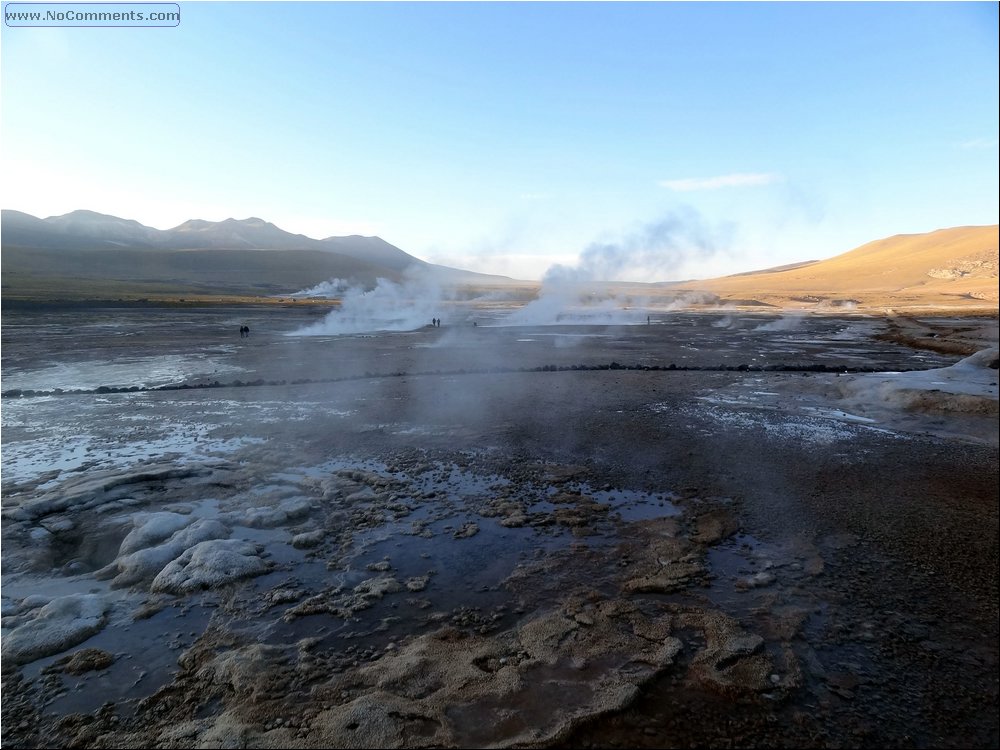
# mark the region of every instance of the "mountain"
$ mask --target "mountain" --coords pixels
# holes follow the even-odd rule
[[[4,210],[2,214],[2,235],[4,244],[32,247],[67,248],[112,247],[116,246],[147,247],[155,246],[162,235],[162,231],[142,225],[138,222],[90,211],[80,210],[63,215],[40,219],[23,212]]]
[[[84,210],[41,219],[19,211],[3,210],[0,230],[3,258],[3,294],[24,296],[107,295],[123,296],[178,293],[189,294],[287,295],[335,277],[371,287],[379,277],[399,280],[404,273],[419,269],[438,275],[443,281],[487,284],[506,283],[509,279],[433,265],[414,257],[378,237],[330,237],[318,240],[285,231],[258,217],[239,220],[232,218],[217,222],[193,219],[167,230],[159,230],[131,220]]]
[[[262,219],[252,217],[244,220],[228,219],[218,222],[213,222],[202,220],[189,220],[163,233],[163,244],[178,249],[204,249],[208,248],[231,249],[322,249],[317,247],[317,241],[300,234],[291,234]]]
[[[319,242],[327,249],[353,257],[365,259],[400,272],[414,265],[430,268],[432,265],[416,259],[401,250],[378,237],[368,237],[354,235],[345,237],[329,237]]]
[[[84,210],[78,210],[65,215],[53,217],[43,220],[44,225],[49,227],[61,237],[70,237],[108,243],[118,245],[155,245],[161,231],[143,225],[136,221],[123,219],[117,217]]]
[[[902,234],[871,242],[832,258],[712,279],[686,282],[670,287],[676,289],[707,291],[726,299],[755,299],[775,304],[790,302],[842,303],[852,301],[884,306],[924,304],[941,306],[962,305],[972,300],[996,305],[998,301],[998,225],[949,228],[921,234]]]
[[[442,284],[487,286],[510,285],[514,280],[426,263],[378,237],[351,236],[316,239],[286,231],[258,217],[220,221],[190,220],[168,230],[158,230],[127,219],[83,210],[41,219],[19,211],[3,210],[0,226],[2,253],[2,295],[13,298],[101,298],[192,295],[278,296],[291,294],[334,278],[373,287],[379,277],[397,281],[415,270],[431,274]],[[723,303],[805,308],[848,305],[866,308],[997,308],[998,295],[998,225],[948,228],[927,233],[898,235],[871,242],[829,259],[807,261],[713,279],[645,285],[671,293],[696,292]]]

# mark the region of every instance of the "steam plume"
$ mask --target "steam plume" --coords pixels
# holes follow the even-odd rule
[[[402,331],[413,330],[430,324],[433,317],[442,317],[445,298],[443,287],[428,273],[414,272],[406,275],[401,284],[380,277],[374,288],[351,287],[342,292],[340,308],[333,310],[320,321],[296,331],[293,335],[327,335],[350,334],[378,331]],[[292,296],[319,296],[315,290],[334,290],[344,286],[341,280],[334,279],[298,293]]]
[[[593,242],[582,251],[576,264],[572,266],[557,264],[549,268],[543,277],[541,290],[537,299],[508,317],[504,323],[537,325],[593,322],[624,324],[646,322],[646,311],[637,308],[647,305],[649,299],[613,294],[601,282],[617,281],[628,275],[642,274],[647,277],[664,278],[674,274],[690,259],[712,256],[723,243],[720,234],[728,233],[729,228],[711,229],[693,209],[683,208],[642,226],[616,242]]]

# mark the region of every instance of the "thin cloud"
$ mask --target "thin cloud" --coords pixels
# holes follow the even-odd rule
[[[734,173],[730,174],[706,178],[690,178],[660,181],[660,186],[676,192],[687,192],[734,187],[751,187],[771,184],[781,181],[781,176],[773,173]]]
[[[998,139],[994,138],[977,138],[957,144],[960,149],[976,150],[996,149],[998,145]]]

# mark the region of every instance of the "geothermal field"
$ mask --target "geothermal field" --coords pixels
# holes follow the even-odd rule
[[[816,313],[740,308],[710,311],[596,304],[584,312],[507,302],[499,296],[411,310],[409,318],[377,317],[386,305],[337,310],[302,300],[267,305],[10,309],[3,316],[2,454],[3,742],[11,747],[970,747],[998,745],[998,491],[997,318],[862,314],[847,304]]]

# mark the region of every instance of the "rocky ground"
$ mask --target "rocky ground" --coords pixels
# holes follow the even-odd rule
[[[287,337],[310,313],[246,310],[75,314],[72,336],[58,317],[5,315],[3,350],[3,741],[13,747],[790,746],[997,747],[997,377],[995,349],[951,368],[964,353],[915,348],[883,321],[864,317],[818,318],[728,314],[659,316],[648,326],[501,328],[468,326],[350,337]],[[979,326],[978,349],[995,347],[996,320],[946,322],[965,336]],[[137,392],[108,392],[100,386],[141,386]],[[154,391],[178,383],[214,387]]]

